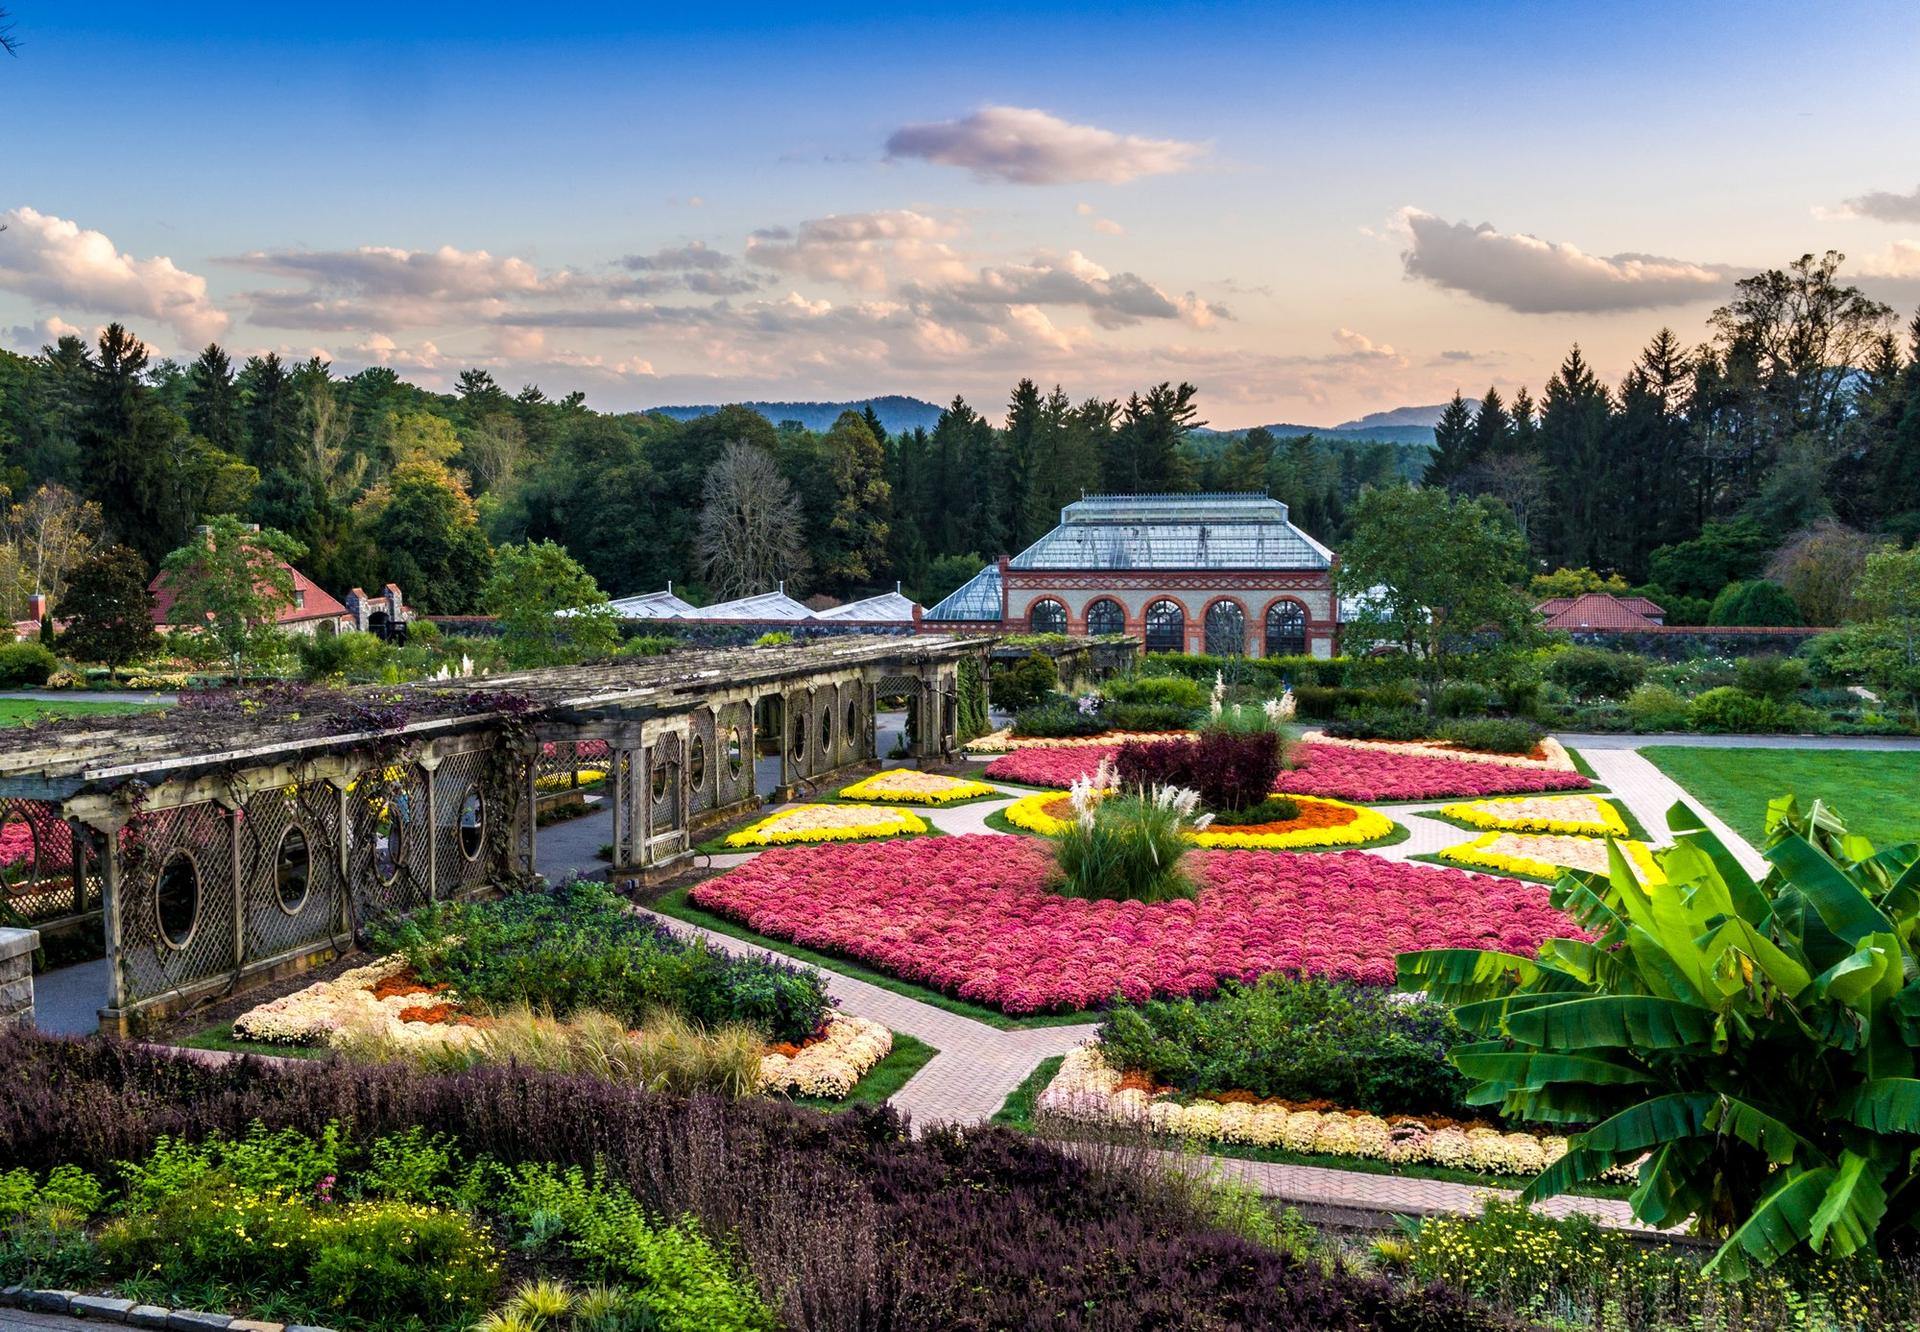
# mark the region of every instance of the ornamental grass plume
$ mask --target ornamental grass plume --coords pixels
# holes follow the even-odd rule
[[[1078,778],[1068,791],[1073,816],[1053,838],[1055,859],[1062,876],[1055,890],[1067,896],[1092,899],[1155,902],[1197,897],[1199,888],[1180,863],[1189,848],[1185,833],[1205,829],[1211,822],[1211,815],[1194,816],[1200,800],[1197,791],[1165,784],[1125,794],[1110,794],[1111,772],[1104,759],[1093,776]]]

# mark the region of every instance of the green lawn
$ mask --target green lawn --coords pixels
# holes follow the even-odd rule
[[[42,700],[0,699],[0,727],[20,726],[57,717],[122,714],[149,710],[153,705],[118,702],[99,702],[80,699]]]
[[[831,1112],[844,1110],[857,1105],[876,1105],[884,1102],[897,1092],[927,1063],[940,1051],[906,1033],[894,1032],[892,1048],[886,1057],[870,1069],[855,1085],[847,1097],[837,1100],[828,1098],[797,1095],[787,1098],[794,1104]]]
[[[1102,1014],[1087,1011],[1018,1018],[873,969],[855,961],[807,949],[792,942],[761,935],[736,922],[696,906],[689,901],[690,888],[678,888],[642,904],[647,909],[773,950],[791,959],[871,983],[885,989],[1003,1030],[1068,1025],[1099,1021]]]
[[[286,1058],[319,1059],[326,1058],[330,1051],[319,1047],[268,1043],[234,1038],[231,1034],[231,1022],[221,1022],[172,1042],[180,1047]]]
[[[1654,746],[1639,751],[1756,847],[1763,842],[1767,801],[1792,792],[1804,802],[1820,798],[1836,810],[1852,832],[1863,835],[1882,848],[1920,839],[1920,751],[1871,751],[1857,750]]]

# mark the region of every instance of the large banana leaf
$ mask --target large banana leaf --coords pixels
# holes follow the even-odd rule
[[[1920,1133],[1920,1077],[1876,1078],[1860,1084],[1839,1096],[1833,1104],[1834,1113],[1857,1125],[1882,1133]]]
[[[1677,801],[1667,812],[1668,828],[1675,836],[1677,846],[1688,846],[1705,853],[1720,881],[1724,884],[1739,915],[1757,927],[1766,929],[1771,913],[1771,906],[1766,895],[1748,874],[1739,861],[1688,805]],[[1669,882],[1676,882],[1674,875],[1669,871]]]
[[[1780,1173],[1747,1220],[1731,1234],[1704,1270],[1738,1281],[1750,1273],[1750,1258],[1768,1266],[1811,1236],[1814,1216],[1839,1172],[1833,1165],[1804,1170],[1790,1168]]]
[[[1744,919],[1736,917],[1722,922],[1701,944],[1716,977],[1725,977],[1721,992],[1730,995],[1724,984],[1735,979],[1735,972],[1726,968],[1743,960],[1749,965],[1739,969],[1738,979],[1742,988],[1752,984],[1755,972],[1788,999],[1798,998],[1812,982],[1808,969]]]
[[[1699,1136],[1718,1098],[1709,1093],[1663,1095],[1650,1098],[1606,1119],[1593,1128],[1570,1139],[1567,1152],[1535,1178],[1521,1194],[1521,1201],[1532,1203],[1562,1193],[1576,1184],[1597,1177],[1603,1170],[1670,1142]]]
[[[1707,1045],[1714,1038],[1714,1015],[1710,1010],[1680,1001],[1649,996],[1602,996],[1568,999],[1513,1011],[1506,1016],[1505,1029],[1516,1041],[1543,1049],[1582,1050],[1594,1047],[1624,1047],[1648,1050],[1670,1050]]]
[[[1763,854],[1792,882],[1830,931],[1850,945],[1858,945],[1868,934],[1896,932],[1894,924],[1838,866],[1797,833],[1787,833]]]
[[[1587,988],[1578,978],[1540,964],[1535,959],[1499,951],[1466,949],[1436,949],[1401,954],[1396,958],[1399,984],[1406,988],[1422,988],[1444,1002],[1459,1004],[1499,998],[1525,986],[1544,992],[1577,991]]]
[[[1508,1049],[1498,1042],[1457,1046],[1452,1052],[1452,1062],[1468,1077],[1507,1083],[1517,1087],[1534,1088],[1557,1082],[1620,1085],[1647,1083],[1652,1077],[1644,1068],[1602,1057]]]

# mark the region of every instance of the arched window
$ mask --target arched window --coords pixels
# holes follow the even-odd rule
[[[1148,605],[1145,614],[1145,649],[1149,652],[1183,652],[1185,636],[1184,612],[1177,602],[1163,599]]]
[[[1043,599],[1033,604],[1029,614],[1030,630],[1035,633],[1064,634],[1067,629],[1067,610],[1061,602],[1051,599]]]
[[[1086,611],[1087,634],[1095,636],[1121,634],[1125,632],[1125,611],[1119,603],[1111,599],[1103,598],[1090,603]]]
[[[1209,655],[1224,656],[1244,655],[1246,651],[1246,617],[1241,607],[1236,602],[1221,600],[1209,605],[1204,618],[1205,650]]]
[[[1308,646],[1305,610],[1299,603],[1291,601],[1277,601],[1266,612],[1264,656],[1270,657],[1306,655]]]

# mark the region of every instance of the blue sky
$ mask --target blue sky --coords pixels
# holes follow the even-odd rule
[[[1663,322],[1692,341],[1737,274],[1832,245],[1861,283],[1910,311],[1920,292],[1920,13],[1903,4],[1619,6],[1476,4],[695,7],[337,4],[322,22],[287,7],[6,1],[22,51],[0,65],[0,344],[29,351],[59,331],[123,318],[164,354],[189,354],[213,336],[239,351],[328,356],[345,372],[378,362],[437,386],[471,363],[611,408],[744,397],[967,396],[991,409],[1021,373],[1081,396],[1189,377],[1216,424],[1340,420],[1369,410],[1542,381],[1576,338],[1611,377]]]

